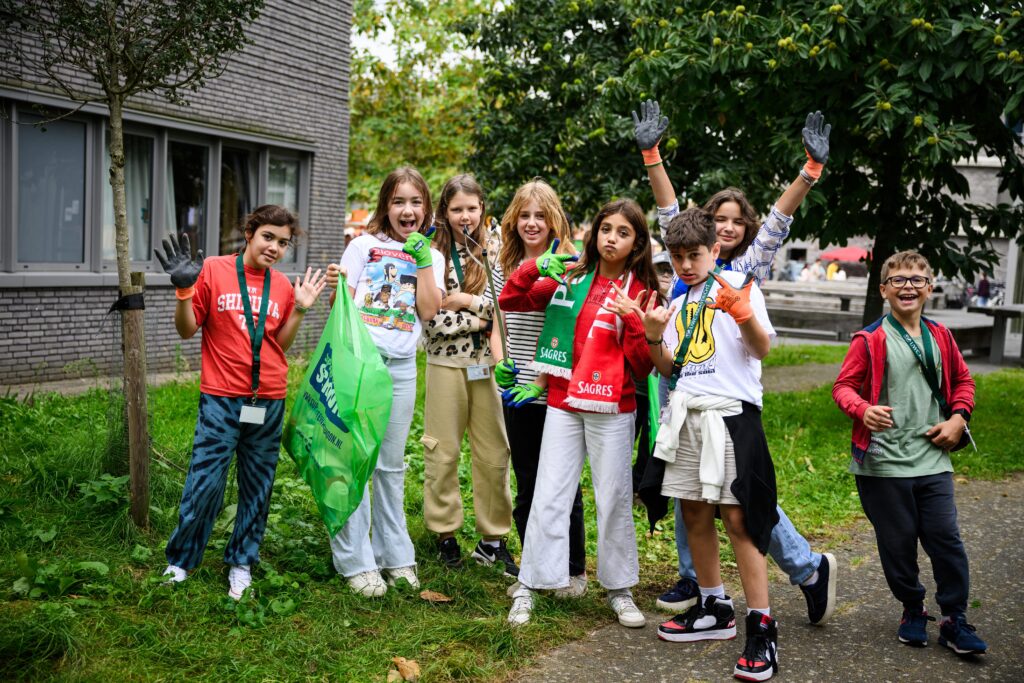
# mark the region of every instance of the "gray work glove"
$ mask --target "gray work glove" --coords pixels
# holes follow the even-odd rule
[[[661,115],[660,107],[658,101],[648,100],[641,103],[641,117],[637,115],[636,111],[631,112],[635,127],[634,134],[636,141],[641,151],[648,150],[656,147],[668,127],[669,121],[667,117]]]
[[[178,246],[174,242],[173,237],[163,239],[164,255],[156,248],[154,252],[164,271],[169,274],[172,284],[179,289],[186,289],[194,285],[202,269],[204,255],[201,249],[197,250],[198,260],[192,260],[190,241],[187,234],[181,233],[178,238]]]
[[[832,124],[825,124],[823,114],[819,111],[807,115],[802,134],[803,144],[808,157],[815,162],[822,164],[827,162],[829,154],[829,138]]]

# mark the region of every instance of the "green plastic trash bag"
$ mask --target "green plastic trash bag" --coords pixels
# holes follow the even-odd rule
[[[361,502],[368,481],[375,467],[382,440],[389,420],[393,393],[391,377],[381,358],[352,301],[344,278],[339,278],[338,292],[323,333],[299,389],[284,429],[283,444],[310,488],[321,515],[332,537],[340,531]]]
[[[649,421],[649,453],[653,456],[655,449],[656,439],[660,423],[660,414],[661,408],[660,404],[659,383],[659,377],[652,374],[647,376],[647,384],[649,407],[648,419]]]

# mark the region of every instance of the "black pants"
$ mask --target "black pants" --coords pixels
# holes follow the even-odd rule
[[[512,515],[515,522],[520,541],[524,540],[535,488],[538,464],[547,407],[530,403],[518,408],[504,407],[503,412],[511,453],[511,464],[517,480],[517,486]],[[570,514],[569,535],[569,572],[572,577],[585,573],[586,565],[584,514],[581,488],[577,489]]]
[[[949,472],[933,475],[905,478],[856,476],[856,483],[864,511],[874,528],[882,566],[887,583],[894,596],[908,609],[919,609],[923,607],[925,591],[918,578],[917,544],[918,540],[931,560],[936,587],[936,600],[944,616],[966,612],[969,591],[969,573],[968,560],[958,529],[952,476]]]

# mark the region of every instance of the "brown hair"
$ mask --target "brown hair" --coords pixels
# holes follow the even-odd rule
[[[470,254],[474,257],[463,263],[463,281],[460,286],[462,291],[471,294],[481,294],[486,284],[486,273],[474,258],[478,260],[482,259],[482,247],[486,241],[485,219],[484,215],[486,205],[484,191],[471,174],[460,174],[448,180],[441,190],[434,222],[437,231],[433,238],[433,246],[445,256],[445,279],[447,288],[447,277],[451,262],[451,245],[454,239],[453,228],[449,225],[447,215],[448,205],[458,192],[478,197],[481,207],[479,223],[473,229],[465,245]]]
[[[622,215],[634,230],[635,236],[634,243],[625,263],[625,272],[632,272],[638,281],[647,289],[659,292],[659,285],[651,254],[651,236],[645,216],[639,205],[633,199],[620,199],[605,204],[597,214],[587,235],[582,254],[577,266],[570,271],[569,278],[578,279],[596,269],[600,261],[597,244],[601,224],[609,217],[616,214]]]
[[[268,204],[259,206],[246,216],[239,229],[247,242],[259,227],[265,225],[272,225],[278,227],[288,227],[291,231],[291,246],[294,246],[296,238],[304,234],[298,223],[298,218],[282,206]]]
[[[925,271],[930,278],[933,277],[933,272],[928,260],[915,250],[905,250],[891,255],[883,264],[881,270],[881,281],[883,284],[888,277],[890,270],[919,268]]]
[[[713,217],[707,210],[694,207],[683,211],[672,218],[663,233],[666,248],[671,251],[686,250],[700,246],[704,246],[711,250],[717,240]]]
[[[744,224],[744,234],[738,245],[727,255],[722,255],[723,259],[731,260],[742,256],[756,237],[759,226],[758,215],[741,189],[729,187],[714,194],[703,207],[712,217],[724,203],[733,202],[739,205],[742,220]]]
[[[506,278],[516,269],[525,257],[525,247],[517,229],[519,215],[528,203],[536,201],[544,216],[545,223],[549,230],[548,245],[556,238],[561,241],[557,253],[575,253],[569,222],[557,194],[551,186],[542,179],[536,178],[519,187],[501,219],[501,231],[502,243],[499,260],[503,273]]]
[[[390,225],[388,214],[390,203],[400,185],[407,182],[413,185],[422,195],[424,218],[417,231],[424,232],[429,225],[432,214],[432,206],[429,188],[422,176],[414,167],[401,167],[391,172],[386,178],[380,189],[376,207],[367,225],[366,232],[373,235],[382,233],[389,238],[399,242],[399,237],[394,227]]]

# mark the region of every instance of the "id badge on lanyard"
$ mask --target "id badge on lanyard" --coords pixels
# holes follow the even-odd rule
[[[466,368],[468,381],[486,380],[490,378],[491,374],[491,366],[484,364],[472,365]]]
[[[243,256],[240,251],[236,260],[236,268],[247,328],[251,342],[251,347],[253,356],[251,385],[252,395],[251,403],[242,405],[239,417],[240,423],[261,425],[265,422],[266,406],[256,406],[259,384],[260,360],[260,352],[264,335],[270,295],[270,286],[271,282],[269,269],[264,271],[264,283],[258,319],[254,324],[252,309],[244,272]]]

